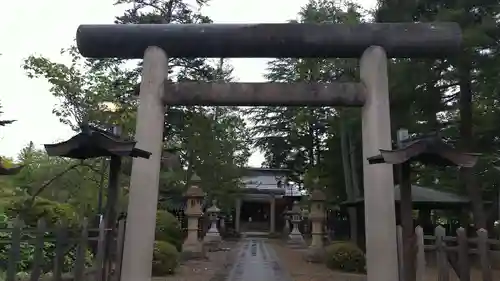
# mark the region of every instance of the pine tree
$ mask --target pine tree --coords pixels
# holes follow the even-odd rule
[[[498,1],[487,0],[459,1],[397,1],[381,0],[376,15],[377,21],[450,21],[459,23],[463,31],[464,44],[459,56],[444,60],[399,60],[392,67],[397,77],[390,90],[400,96],[394,113],[398,115],[399,124],[406,124],[416,133],[432,130],[440,131],[447,140],[459,140],[458,145],[465,151],[486,153],[475,169],[460,169],[460,182],[449,170],[439,171],[424,169],[420,172],[420,181],[430,184],[435,183],[435,178],[440,178],[439,185],[451,188],[462,187],[459,191],[467,193],[473,204],[473,210],[476,228],[486,227],[486,219],[482,202],[482,186],[491,188],[491,184],[481,183],[476,176],[491,174],[491,167],[484,162],[491,161],[492,155],[498,155],[498,146],[489,133],[491,129],[477,126],[478,123],[488,123],[491,118],[497,119],[498,111],[495,106],[491,106],[498,92],[498,87],[491,81],[499,75],[491,73],[493,65],[498,65],[498,40],[500,36],[498,18],[499,8]],[[408,115],[405,119],[399,118],[405,115],[396,109],[407,110],[409,104],[415,114],[418,109],[422,114],[416,114],[424,117],[421,122]]]

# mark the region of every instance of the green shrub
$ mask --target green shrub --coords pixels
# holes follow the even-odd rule
[[[339,241],[335,241],[327,247],[326,250],[325,262],[327,267],[333,270],[340,270],[346,272],[351,272],[362,273],[366,271],[366,259],[363,251],[353,243],[349,242]]]
[[[171,244],[167,242],[163,241],[155,241],[154,247],[152,268],[152,272],[153,276],[162,276],[169,275],[174,273],[179,264],[179,253],[175,247]]]
[[[164,241],[174,245],[179,253],[182,249],[183,237],[180,223],[176,217],[167,211],[159,210],[156,217],[156,221],[155,240],[160,241]]]
[[[34,261],[35,246],[33,242],[35,240],[35,236],[31,233],[24,232],[21,238],[22,240],[20,244],[20,258],[17,264],[17,271],[20,272],[30,271]],[[45,270],[50,270],[52,269],[55,256],[55,244],[52,242],[44,242],[44,246],[43,253],[44,253],[42,267]],[[76,258],[76,249],[74,248],[65,253],[62,271],[65,272],[72,272]],[[11,245],[8,243],[0,243],[0,272],[7,269],[7,262],[9,258],[9,253]],[[13,220],[0,209],[0,228],[11,228],[13,225]],[[86,266],[90,266],[93,258],[91,251],[87,249],[85,258]],[[12,237],[10,232],[0,232],[0,240],[11,241]],[[54,234],[52,233],[47,233],[47,239]]]

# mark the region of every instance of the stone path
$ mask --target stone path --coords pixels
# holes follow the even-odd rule
[[[229,275],[227,281],[290,281],[291,279],[286,271],[283,269],[274,249],[267,245],[265,238],[246,238],[242,243],[237,258]]]

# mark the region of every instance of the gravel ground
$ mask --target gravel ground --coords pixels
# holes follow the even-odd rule
[[[223,242],[220,248],[230,248],[230,251],[220,251],[208,253],[208,260],[190,260],[185,262],[180,266],[175,275],[163,277],[154,277],[151,281],[225,281],[227,275],[232,266],[232,264],[237,253],[238,247],[238,242]]]
[[[281,261],[281,263],[289,273],[293,281],[323,281],[327,280],[332,281],[366,281],[366,275],[348,274],[332,271],[322,264],[318,264],[306,262],[303,258],[304,250],[296,250],[288,248],[280,242],[277,242],[272,245]]]
[[[297,250],[293,250],[288,248],[279,242],[273,244],[274,249],[280,258],[284,267],[288,270],[293,280],[294,281],[322,281],[326,280],[333,281],[365,281],[367,276],[359,274],[347,274],[330,270],[321,264],[317,264],[309,263],[303,260],[301,251]],[[437,270],[433,267],[427,267],[425,280],[434,281],[438,280]],[[481,272],[476,268],[471,269],[471,281],[482,281]],[[500,281],[500,270],[493,270],[493,281]],[[451,269],[450,272],[450,281],[459,281],[459,279]]]

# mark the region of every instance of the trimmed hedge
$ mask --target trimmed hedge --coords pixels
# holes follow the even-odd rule
[[[167,211],[163,210],[157,211],[156,221],[155,240],[160,241],[164,241],[174,245],[178,252],[182,251],[183,236],[182,233],[181,225],[177,218],[173,215]]]
[[[327,267],[333,270],[338,270],[346,272],[358,273],[362,273],[366,272],[366,258],[364,253],[358,246],[353,243],[345,241],[335,241],[326,248],[325,262]]]
[[[153,276],[162,276],[174,274],[176,269],[179,264],[179,253],[175,247],[171,244],[167,242],[163,241],[155,241],[154,247],[152,268],[152,272]]]

